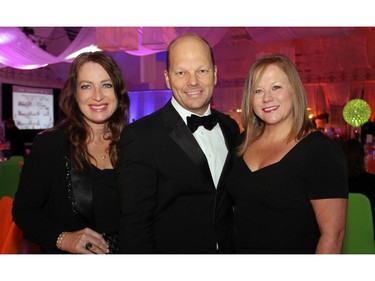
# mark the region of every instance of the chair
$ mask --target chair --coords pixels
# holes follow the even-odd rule
[[[368,197],[363,194],[359,193],[349,193],[347,214],[346,229],[346,236],[344,240],[342,254],[375,254],[375,248],[374,233],[372,213],[371,205]]]
[[[21,168],[20,163],[23,163],[24,159],[22,156],[12,156],[10,159],[0,163],[0,181],[1,185],[0,192],[0,198],[6,195],[12,197],[13,199],[17,190],[20,176]]]
[[[0,200],[0,254],[40,254],[40,247],[23,236],[23,233],[17,226],[14,222],[11,212],[14,199],[8,196],[3,196]]]
[[[19,246],[23,236],[22,232],[16,225],[13,221],[11,211],[12,210],[13,198],[7,196],[3,196],[0,200],[0,254],[17,254],[19,251]]]
[[[3,196],[0,200],[0,247],[1,249],[3,245],[3,241],[5,241],[7,233],[10,227],[12,220],[12,218],[8,215],[12,212],[10,211],[12,207],[13,199],[8,196]]]

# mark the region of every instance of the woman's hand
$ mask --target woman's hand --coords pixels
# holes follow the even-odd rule
[[[60,249],[67,252],[71,253],[80,254],[104,254],[109,253],[108,246],[102,235],[96,232],[89,228],[86,228],[81,230],[73,232],[66,232],[66,233],[60,243]]]

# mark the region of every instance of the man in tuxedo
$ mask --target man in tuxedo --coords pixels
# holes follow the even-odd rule
[[[164,73],[167,86],[172,90],[173,97],[163,108],[127,126],[124,130],[120,140],[119,169],[119,184],[121,200],[120,239],[120,253],[230,253],[232,249],[232,206],[223,189],[223,184],[230,168],[239,139],[239,128],[237,123],[228,116],[211,108],[210,103],[217,77],[217,68],[215,64],[212,49],[206,40],[193,33],[186,33],[172,41],[167,50],[167,66]]]

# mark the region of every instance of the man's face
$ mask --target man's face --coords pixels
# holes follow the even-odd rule
[[[212,63],[209,48],[203,41],[196,37],[184,37],[175,42],[175,45],[170,49],[169,60],[170,64],[169,71],[164,72],[166,83],[169,89],[171,89],[174,97],[180,105],[187,110],[195,113],[201,115],[207,110],[217,81],[217,69]]]

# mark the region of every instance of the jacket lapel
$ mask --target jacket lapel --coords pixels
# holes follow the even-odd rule
[[[163,110],[163,114],[164,124],[172,129],[169,135],[172,140],[179,146],[198,168],[202,171],[207,175],[209,179],[212,179],[208,163],[204,154],[198,143],[194,137],[185,123],[169,101]]]

